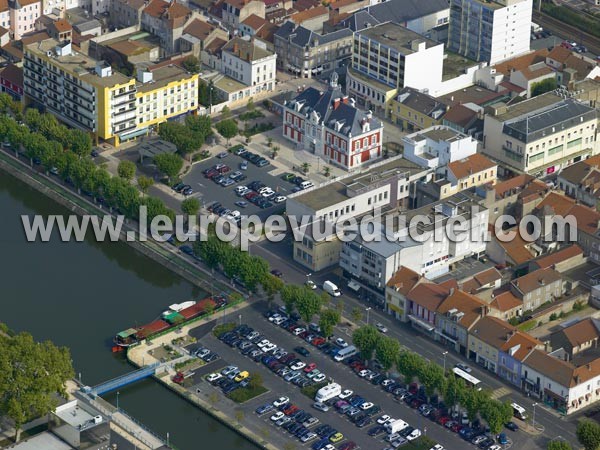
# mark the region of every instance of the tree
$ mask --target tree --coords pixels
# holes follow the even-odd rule
[[[406,351],[401,351],[396,364],[398,371],[403,374],[407,382],[410,382],[421,373],[423,367],[425,363],[422,357],[413,352],[408,351],[404,350]]]
[[[534,97],[553,90],[557,89],[557,83],[555,78],[548,78],[533,84],[531,88],[531,96]]]
[[[199,73],[200,71],[200,63],[197,57],[190,55],[183,60],[182,64],[186,71],[190,72],[191,73]]]
[[[267,145],[268,147],[272,147],[273,142],[273,138],[271,137],[267,137]]]
[[[468,389],[463,392],[463,397],[460,401],[460,404],[466,408],[469,420],[471,421],[475,420],[478,412],[481,411],[482,407],[486,401],[489,394],[473,389]]]
[[[323,169],[323,173],[325,177],[329,177],[331,175],[331,171],[330,167],[326,166]]]
[[[383,368],[386,372],[390,370],[397,360],[400,352],[400,346],[399,342],[395,339],[390,337],[385,336],[381,336],[378,342],[375,350],[377,359],[381,364]]]
[[[339,322],[341,318],[339,311],[332,309],[326,309],[321,312],[320,317],[319,325],[324,336],[328,338],[333,334],[333,329]]]
[[[133,162],[126,160],[121,160],[118,165],[118,176],[125,180],[129,182],[134,178],[136,171],[136,166]]]
[[[600,425],[588,419],[581,419],[577,425],[576,431],[576,435],[578,440],[585,450],[597,450],[600,446]]]
[[[359,322],[363,317],[363,310],[359,307],[354,307],[351,311],[351,317],[354,322]]]
[[[231,111],[229,107],[225,105],[221,111],[221,118],[222,120],[226,120],[230,118],[231,116]]]
[[[262,287],[264,291],[267,296],[267,300],[269,304],[269,308],[271,305],[274,300],[274,296],[279,292],[280,292],[284,285],[283,281],[279,278],[269,273],[261,282]]]
[[[166,153],[162,153],[154,157],[154,161],[159,171],[166,175],[170,181],[172,178],[177,176],[181,170],[183,166],[183,160],[179,155],[175,154]]]
[[[143,176],[139,176],[137,180],[138,186],[141,192],[145,195],[151,186],[153,186],[154,182],[153,178],[148,177],[141,175]]]
[[[20,439],[21,427],[26,423],[36,418],[46,415],[57,406],[56,393],[66,397],[65,382],[74,376],[69,350],[64,347],[57,347],[49,341],[36,342],[29,333],[21,333],[14,336],[0,335],[0,385],[0,409],[4,415],[13,420],[16,432],[15,441]]]
[[[200,203],[198,199],[196,198],[188,198],[184,200],[183,200],[181,204],[181,209],[183,213],[189,216],[196,216],[198,213],[200,209]]]
[[[497,434],[503,429],[505,423],[509,422],[513,415],[512,406],[507,402],[503,403],[497,400],[491,399],[487,399],[483,404],[481,410],[482,417],[488,424],[492,433]]]
[[[371,360],[373,358],[373,354],[378,345],[381,338],[381,335],[374,326],[367,325],[359,328],[355,330],[352,336],[352,340],[354,344],[359,350],[363,359],[367,361]]]
[[[246,106],[247,110],[247,111],[251,112],[255,110],[255,106],[252,96],[248,101]]]
[[[289,284],[290,285],[284,285],[281,291],[281,298],[284,303],[287,313],[290,314],[293,312],[296,307],[296,304],[301,295],[301,286]]]
[[[466,386],[463,380],[456,377],[452,376],[447,378],[445,389],[443,396],[445,404],[449,407],[455,406],[464,395],[464,393]]]
[[[307,287],[303,286],[295,306],[302,319],[306,322],[310,322],[313,316],[319,312],[321,308],[322,304],[320,297]]]
[[[310,168],[311,164],[307,162],[304,162],[301,167],[302,167],[302,172],[306,174],[308,173]]]
[[[435,394],[436,390],[439,392],[444,392],[445,375],[442,367],[434,363],[427,363],[422,365],[420,372],[416,375],[425,388],[426,395],[429,397]]]
[[[571,446],[568,442],[560,440],[554,440],[549,442],[547,446],[547,450],[572,450]]]
[[[82,157],[90,155],[92,148],[92,140],[89,134],[81,130],[73,129],[69,129],[65,134],[65,147],[69,148],[71,151],[80,157]],[[58,129],[62,131],[62,127]],[[48,140],[52,138],[48,136]]]
[[[227,119],[218,123],[216,126],[217,131],[225,138],[227,139],[227,146],[231,138],[237,135],[239,131],[236,122],[232,119]]]

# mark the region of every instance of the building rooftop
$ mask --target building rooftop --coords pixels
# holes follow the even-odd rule
[[[448,316],[449,314],[457,312],[459,315],[454,314],[456,317],[456,322],[468,329],[480,319],[485,313],[486,303],[476,297],[461,290],[455,290],[438,306],[437,311],[439,313]]]
[[[578,256],[583,255],[583,251],[576,243],[567,247],[549,254],[543,256],[539,258],[534,261],[537,266],[542,269],[547,268],[552,268],[557,264],[565,261],[571,258]]]
[[[505,98],[509,97],[507,91],[503,90],[496,92],[481,86],[474,85],[472,86],[454,91],[437,98],[444,103],[451,107],[457,105],[471,103],[481,106],[486,106],[490,104],[495,103]]]
[[[417,132],[411,135],[406,136],[418,141],[429,139],[435,141],[444,141],[449,142],[462,139],[468,137],[467,135],[458,131],[452,129],[448,127],[440,126],[435,127],[431,127],[425,130]]]
[[[392,288],[397,292],[399,292],[405,296],[406,296],[421,279],[420,275],[407,267],[401,266],[396,272],[390,279],[387,283],[387,287]]]
[[[528,294],[552,283],[562,280],[561,274],[553,269],[549,268],[544,269],[540,269],[529,273],[516,279],[511,282],[512,286],[524,295]]]
[[[73,450],[73,448],[50,432],[48,431],[38,434],[33,437],[25,439],[14,445],[9,446],[11,450]]]
[[[504,321],[495,317],[489,316],[485,316],[478,321],[470,332],[471,335],[499,350],[503,347],[507,340],[507,337],[512,333],[516,332],[516,328]]]
[[[314,8],[307,9],[296,13],[290,16],[290,20],[298,24],[308,20],[313,19],[320,16],[328,16],[330,10],[325,6],[320,5]]]
[[[95,69],[97,61],[82,53],[72,50],[70,54],[63,56],[56,56],[55,49],[60,43],[54,39],[47,39],[36,44],[27,45],[27,50],[38,56],[52,61],[63,70],[75,76],[88,83],[96,86],[111,87],[129,82],[132,79],[114,70],[110,76],[102,77],[96,74]],[[47,55],[49,51],[54,55],[49,58]]]
[[[446,56],[443,61],[443,68],[442,79],[443,81],[454,78],[464,73],[466,68],[477,65],[477,62],[466,57],[452,52],[446,51]]]
[[[497,167],[497,164],[492,161],[484,155],[479,153],[474,154],[460,160],[450,162],[447,167],[449,171],[453,173],[458,180],[469,177],[471,175]]]
[[[99,417],[102,423],[107,420],[97,411],[90,410],[90,407],[77,400],[75,400],[62,405],[56,408],[55,413],[59,418],[72,427],[81,430],[96,425],[94,418]]]
[[[255,44],[253,40],[248,41],[237,37],[230,40],[222,49],[222,51],[229,53],[247,62],[253,62],[273,55],[273,53]]]
[[[228,93],[237,92],[248,87],[239,81],[229,77],[225,76],[220,78],[214,82],[214,86],[223,91]]]
[[[593,168],[600,168],[600,155],[596,155],[587,159],[580,161],[565,168],[561,170],[559,177],[567,181],[576,185],[579,185],[581,182],[591,170]]]
[[[545,62],[547,55],[548,57],[549,51],[545,48],[533,51],[526,54],[507,60],[501,62],[495,65],[496,72],[504,74],[507,80],[513,70],[520,71],[540,62]]]
[[[280,38],[286,39],[291,43],[300,47],[324,45],[339,39],[350,37],[353,35],[352,30],[346,28],[325,34],[319,34],[301,25],[297,25],[289,20],[278,28],[274,35]]]
[[[421,167],[403,158],[398,157],[381,165],[377,165],[368,169],[350,176],[298,195],[294,197],[295,201],[299,202],[316,211],[337,203],[350,199],[359,191],[374,188],[382,182],[390,177],[408,173],[411,175],[425,171]]]
[[[433,97],[428,94],[420,92],[418,90],[408,87],[406,87],[399,91],[395,99],[398,102],[420,113],[428,116],[437,120],[441,118],[448,110],[448,105],[441,100]]]
[[[188,73],[185,69],[175,65],[168,65],[151,70],[152,76],[153,78],[151,83],[145,83],[137,82],[137,92],[141,92],[141,93],[155,90],[163,87],[173,82],[182,80],[191,79],[196,75]]]
[[[572,127],[579,123],[597,119],[596,109],[572,98],[564,98],[554,93],[547,93],[518,103],[509,107],[507,112],[497,115],[496,119],[504,123],[503,132],[525,143],[534,141],[555,133],[558,127],[562,129]]]
[[[361,30],[355,38],[358,39],[363,36],[368,38],[397,51],[404,54],[411,54],[418,51],[416,44],[421,43],[425,43],[427,49],[434,46],[442,45],[438,43],[404,27],[395,23],[389,22]]]
[[[509,290],[506,291],[494,296],[494,297],[490,303],[490,307],[497,310],[502,312],[506,312],[511,310],[515,308],[522,307],[523,303],[519,298],[515,297],[513,293]]]
[[[530,243],[526,242],[521,236],[518,230],[510,230],[506,232],[500,232],[501,237],[506,241],[496,239],[497,244],[505,250],[506,256],[510,259],[517,265],[525,264],[526,263],[534,258],[534,254],[530,251],[529,247]],[[510,238],[507,233],[514,233],[514,237]]]

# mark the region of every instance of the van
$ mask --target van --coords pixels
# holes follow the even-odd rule
[[[314,187],[314,184],[310,181],[304,181],[300,183],[299,187],[303,190],[305,190]]]
[[[335,284],[328,280],[324,282],[323,286],[323,290],[332,296],[337,297],[341,295],[341,292]]]

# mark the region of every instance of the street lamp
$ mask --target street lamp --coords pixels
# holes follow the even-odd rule
[[[448,351],[445,351],[442,353],[443,357],[443,365],[444,375],[446,372],[446,357],[448,353]]]
[[[239,314],[238,316],[239,320],[239,324],[241,327],[242,315],[242,314]]]
[[[365,310],[367,314],[366,323],[368,326],[369,322],[369,312],[372,308],[371,307],[367,307]]]
[[[121,392],[117,391],[116,396],[116,405],[118,411],[119,409],[119,397],[120,393]]]
[[[535,430],[535,421],[536,411],[536,407],[538,403],[536,402],[537,403],[533,403],[532,407],[533,407],[533,427]]]

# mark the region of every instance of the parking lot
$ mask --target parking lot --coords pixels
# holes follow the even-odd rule
[[[217,371],[230,364],[253,373],[260,372],[266,386],[270,392],[248,402],[243,407],[246,417],[253,421],[261,421],[255,426],[274,428],[271,434],[276,433],[280,438],[294,441],[298,445],[311,446],[317,439],[303,444],[296,438],[274,424],[270,419],[272,412],[259,417],[253,412],[257,407],[273,401],[280,396],[288,396],[291,402],[320,420],[320,424],[327,424],[344,435],[344,439],[340,444],[349,440],[355,442],[360,448],[389,448],[389,443],[385,441],[386,433],[381,433],[375,437],[369,436],[368,431],[377,425],[377,419],[383,414],[406,421],[410,426],[419,429],[430,438],[442,444],[446,449],[465,448],[480,448],[475,445],[468,444],[453,431],[427,418],[379,386],[374,385],[356,375],[351,368],[334,360],[292,333],[275,325],[258,313],[262,312],[255,305],[242,310],[241,323],[247,324],[262,335],[261,339],[267,339],[279,347],[291,352],[296,346],[303,346],[311,352],[308,357],[297,356],[306,363],[315,363],[317,368],[326,375],[328,380],[339,383],[343,389],[349,389],[382,409],[362,428],[357,428],[346,416],[339,414],[334,407],[326,412],[318,411],[311,405],[315,402],[300,392],[300,388],[272,372],[261,362],[241,354],[239,349],[230,347],[216,338],[210,333],[196,333],[192,330],[191,334],[198,338],[200,344],[220,354],[222,358],[219,365],[212,364],[212,371]],[[526,433],[504,430],[510,442],[502,448],[509,448],[514,439],[516,448],[522,449],[531,448]],[[216,390],[222,395],[217,387],[209,387]],[[409,444],[404,448],[414,448]],[[204,381],[198,382],[208,384]]]
[[[225,158],[212,157],[200,163],[195,164],[190,172],[183,178],[183,182],[191,186],[194,191],[193,196],[201,199],[203,205],[208,206],[212,203],[218,202],[223,206],[233,211],[238,210],[243,215],[250,215],[255,214],[263,219],[276,212],[284,210],[285,202],[279,203],[271,202],[272,206],[263,209],[240,196],[236,195],[235,190],[236,186],[244,186],[254,181],[260,181],[279,195],[286,196],[290,194],[295,185],[282,179],[283,172],[272,165],[268,165],[260,168],[251,162],[247,162],[247,169],[242,170],[241,165],[247,160],[230,152]],[[246,178],[227,187],[218,184],[205,176],[203,172],[218,164],[226,164],[230,169],[224,176],[228,176],[237,171],[241,172]],[[234,203],[241,201],[246,202],[246,207],[241,207]]]

